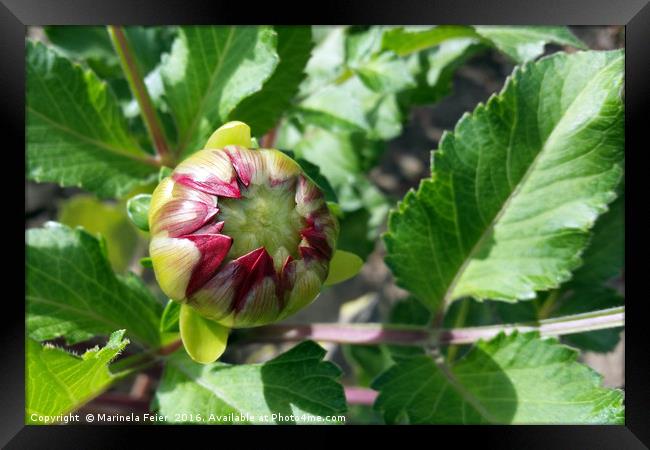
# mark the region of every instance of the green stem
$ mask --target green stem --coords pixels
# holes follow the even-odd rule
[[[108,26],[108,32],[110,36],[131,90],[138,104],[144,122],[159,159],[163,165],[173,167],[173,162],[162,124],[155,108],[152,102],[148,91],[141,75],[135,55],[129,43],[123,28],[119,26]]]

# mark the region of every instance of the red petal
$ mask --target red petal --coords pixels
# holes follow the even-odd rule
[[[241,270],[241,277],[237,285],[235,298],[233,304],[233,309],[237,312],[243,308],[245,299],[248,293],[266,277],[277,277],[274,269],[273,260],[267,251],[263,246],[236,259],[235,262]]]
[[[218,234],[203,234],[199,235],[189,235],[184,237],[194,242],[201,254],[201,258],[190,278],[186,291],[186,296],[189,297],[203,286],[215,273],[221,263],[229,251],[232,244],[232,240],[229,236]]]
[[[332,255],[332,249],[328,243],[324,231],[318,230],[315,225],[313,220],[309,218],[307,221],[309,225],[301,231],[301,235],[305,238],[311,247],[321,255],[321,258],[330,259]]]
[[[226,197],[229,198],[240,198],[241,194],[236,176],[227,182],[216,177],[206,179],[201,181],[195,180],[190,176],[185,174],[175,174],[171,177],[177,182],[188,187],[213,195]]]
[[[190,200],[205,203],[205,204],[215,206],[217,200],[214,195],[208,194],[182,184],[174,182],[174,185],[172,189],[172,197],[174,198]]]
[[[302,259],[304,259],[308,261],[312,259],[323,259],[323,255],[318,251],[313,248],[304,246],[300,246],[299,249],[300,254]]]
[[[248,187],[255,171],[255,163],[252,155],[248,149],[241,149],[235,146],[229,146],[224,149],[228,156],[242,184]]]
[[[225,222],[223,221],[219,221],[221,222],[215,222],[207,224],[201,228],[197,230],[194,234],[198,235],[203,234],[220,234],[223,229]]]
[[[152,233],[157,233],[164,230],[168,232],[169,237],[178,237],[192,233],[203,226],[218,213],[218,208],[212,205],[190,200],[180,199],[173,199],[160,208],[156,213],[152,221]]]

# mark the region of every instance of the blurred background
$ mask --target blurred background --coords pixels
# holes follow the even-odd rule
[[[470,58],[456,70],[453,76],[451,94],[432,105],[413,107],[406,118],[401,135],[389,141],[378,162],[368,173],[367,178],[393,205],[411,188],[416,188],[420,180],[430,175],[430,151],[436,149],[443,131],[452,129],[463,113],[473,110],[479,102],[485,102],[491,94],[499,91],[515,65],[497,50],[488,50]],[[25,227],[29,228],[41,226],[45,221],[54,220],[73,226],[82,225],[89,231],[106,235],[112,265],[118,271],[132,270],[155,286],[152,271],[139,265],[138,260],[147,254],[147,236],[135,228],[125,216],[125,201],[99,201],[90,194],[74,188],[62,188],[54,184],[26,182]],[[392,306],[397,300],[407,297],[407,293],[396,286],[388,269],[383,262],[384,250],[381,240],[376,239],[361,273],[351,280],[327,289],[308,307],[285,321],[289,323],[327,322],[364,322],[385,320]],[[146,372],[125,380],[84,407],[83,412],[115,412],[144,411],[148,409],[151,396],[161,372],[161,367],[154,367]],[[613,351],[606,353],[582,352],[582,360],[603,375],[605,386],[624,387],[624,338]],[[592,49],[603,50],[624,47],[624,27],[570,27],[572,32]],[[293,345],[251,344],[244,346],[230,346],[222,360],[228,362],[262,362]],[[344,369],[343,384],[358,385],[358,369],[351,361],[364,357],[362,350],[350,357],[350,349],[325,343],[329,358]],[[41,28],[29,29],[29,37],[47,41],[47,37]],[[350,414],[368,419],[372,411],[353,408]],[[385,213],[377,225],[377,232],[385,230]],[[551,53],[564,48],[548,44],[546,52]],[[80,349],[95,343],[83,343]],[[624,288],[622,279],[618,288]]]

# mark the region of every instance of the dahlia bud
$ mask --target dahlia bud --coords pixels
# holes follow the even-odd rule
[[[282,319],[310,303],[318,294],[327,277],[338,234],[338,222],[328,207],[323,194],[292,158],[275,149],[251,149],[250,128],[241,122],[230,122],[215,132],[204,148],[177,165],[169,177],[163,179],[152,195],[148,216],[151,235],[150,252],[153,268],[161,289],[172,299],[182,303],[204,318],[229,328],[258,326]]]

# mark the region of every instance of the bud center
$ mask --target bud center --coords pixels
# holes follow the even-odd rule
[[[295,191],[295,183],[287,183],[274,186],[269,186],[264,184],[254,185],[242,189],[240,199],[220,198],[218,206],[220,210],[217,220],[225,222],[222,233],[229,236],[234,240],[227,259],[235,259],[260,247],[264,247],[273,258],[276,269],[280,268],[287,256],[298,257],[298,245],[301,240],[300,231],[305,227],[305,220],[296,212]]]

